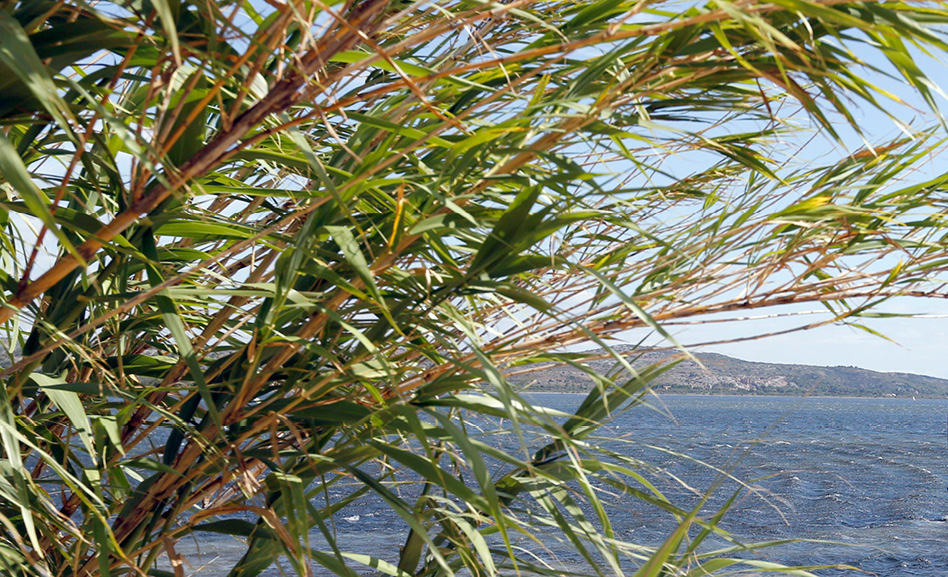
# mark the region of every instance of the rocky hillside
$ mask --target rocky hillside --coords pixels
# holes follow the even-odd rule
[[[715,353],[703,353],[696,356],[704,366],[688,360],[682,362],[660,378],[653,386],[657,391],[675,394],[778,395],[795,396],[810,395],[823,396],[900,397],[948,397],[948,380],[908,373],[885,373],[849,366],[821,366],[767,363],[745,361]],[[586,375],[570,367],[556,366],[517,380],[534,392],[585,392],[592,383]],[[654,363],[669,362],[674,352],[648,351],[643,353],[628,353],[634,366],[640,367]],[[615,364],[613,360],[593,360],[588,363],[600,373],[608,372]]]

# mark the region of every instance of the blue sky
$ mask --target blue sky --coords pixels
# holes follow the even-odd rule
[[[908,372],[948,378],[948,300],[902,298],[890,301],[880,308],[880,312],[918,315],[922,318],[892,318],[867,320],[865,324],[894,342],[848,326],[835,325],[758,340],[706,347],[702,350],[717,352],[752,361],[825,365],[852,365],[886,372]],[[672,333],[684,344],[741,337],[750,333],[775,332],[817,320],[815,316],[783,318],[716,324],[691,328],[675,327]],[[907,101],[911,107],[892,106],[889,110],[903,121],[917,127],[930,126],[939,121],[922,98],[912,89],[890,79],[879,77],[879,84]],[[901,131],[895,123],[880,112],[862,107],[859,122],[867,141],[875,143],[901,136]],[[853,130],[841,125],[840,130],[845,144],[834,143],[826,136],[808,154],[834,153],[840,156],[864,147],[863,141]],[[935,80],[948,77],[948,65],[919,54],[919,59],[925,72]],[[917,172],[920,181],[948,170],[948,158],[933,158]],[[941,95],[936,103],[948,115],[948,101]],[[808,305],[794,310],[800,312],[818,308]],[[885,67],[877,57],[870,60],[876,66]]]
[[[896,342],[892,342],[861,330],[846,326],[832,325],[806,331],[727,345],[712,346],[702,350],[717,352],[747,360],[785,363],[827,365],[850,365],[887,372],[908,372],[948,378],[948,318],[892,318],[876,319],[867,325]],[[742,333],[739,328],[717,325],[675,332],[675,337],[687,342],[702,341],[720,337],[722,333],[737,336]],[[948,303],[940,302],[903,299],[883,310],[948,315]],[[778,330],[789,327],[799,322],[799,317],[781,320],[749,321],[758,330]]]

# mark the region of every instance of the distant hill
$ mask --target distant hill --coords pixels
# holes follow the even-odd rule
[[[684,361],[657,380],[654,386],[656,391],[674,394],[727,395],[834,396],[881,397],[948,397],[948,379],[944,379],[901,372],[885,373],[849,366],[820,366],[755,362],[746,361],[715,353],[696,354],[704,368],[692,361]],[[533,392],[586,392],[592,383],[586,375],[571,367],[556,366],[516,379]],[[663,351],[648,351],[641,353],[625,352],[636,367],[669,360],[676,353]],[[616,363],[611,359],[589,361],[589,365],[601,372],[608,372]]]

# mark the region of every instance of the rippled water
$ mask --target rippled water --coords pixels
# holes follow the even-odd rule
[[[733,534],[757,540],[801,537],[863,545],[859,547],[806,543],[771,550],[769,556],[788,564],[844,563],[885,576],[943,576],[948,574],[948,442],[946,438],[946,401],[937,400],[723,397],[663,397],[676,422],[639,412],[626,414],[613,425],[615,431],[632,430],[657,445],[669,447],[718,465],[733,464],[735,476],[745,480],[776,475],[752,484],[761,494],[748,496],[726,517],[725,525]],[[712,475],[679,460],[667,459],[669,469],[705,488]],[[858,575],[856,571],[825,571],[832,575]]]
[[[653,446],[685,454],[727,471],[750,484],[724,521],[723,527],[737,537],[754,541],[795,538],[851,543],[796,543],[769,550],[763,558],[789,564],[847,564],[883,576],[939,576],[948,575],[948,444],[945,427],[948,402],[940,400],[662,396],[668,414],[641,407],[622,415],[603,432],[619,440],[609,445],[617,451],[652,463],[699,491],[705,491],[721,478],[718,472]],[[396,516],[380,505],[367,502],[339,520],[340,539],[351,551],[374,552],[393,560],[404,537]],[[655,545],[672,528],[668,517],[629,498],[611,504],[614,526],[622,538]],[[197,568],[205,564],[198,575],[212,577],[226,574],[241,551],[231,540],[205,538],[198,542],[183,540],[179,547]],[[664,476],[658,476],[660,488],[679,504],[696,503],[698,498]],[[534,395],[535,402],[567,411],[581,401],[580,395]],[[737,485],[727,481],[717,488],[709,506],[713,509],[733,493]],[[865,575],[853,570],[817,570],[820,575]],[[561,561],[570,563],[570,551],[558,551]]]

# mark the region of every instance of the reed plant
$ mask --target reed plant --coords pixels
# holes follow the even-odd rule
[[[651,385],[671,364],[644,366],[610,345],[646,330],[676,348],[669,326],[767,314],[785,305],[818,304],[827,314],[798,327],[861,322],[891,297],[944,298],[946,173],[917,171],[945,142],[926,62],[946,56],[943,2],[816,0],[605,0],[578,2],[559,0],[5,0],[0,3],[0,323],[9,361],[0,374],[0,568],[11,576],[184,576],[194,572],[178,544],[197,535],[229,535],[245,545],[244,557],[214,574],[248,577],[276,570],[299,575],[633,574],[642,577],[784,570],[752,554],[762,546],[726,531],[721,510],[672,502],[655,486],[656,471],[591,437],[611,415],[649,399]],[[535,405],[518,387],[549,363],[570,364],[587,373],[591,392],[574,415],[562,415]],[[403,544],[388,553],[359,551],[339,537],[338,524],[367,500],[384,503]],[[608,501],[616,497],[665,512],[671,524],[663,543],[630,543],[611,524]],[[591,343],[616,362],[614,372],[597,374],[577,351]],[[866,131],[860,118],[892,119],[902,130],[888,141]],[[514,441],[504,447],[476,428],[491,418]],[[931,110],[914,123],[905,120],[911,95]],[[571,550],[579,562],[566,568],[550,562],[557,547]],[[811,136],[836,145],[829,155],[808,153]]]

